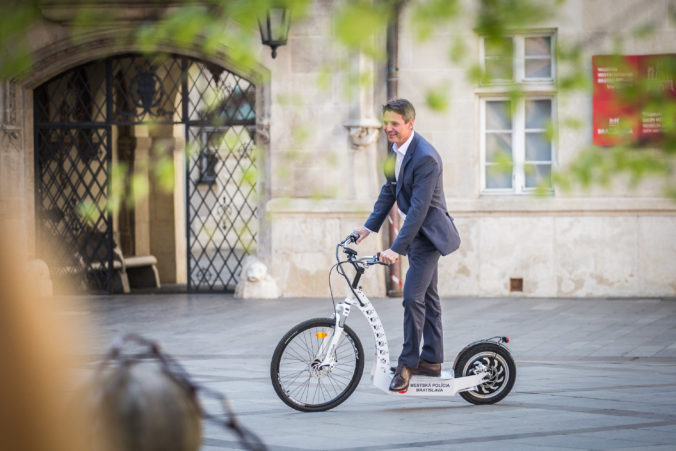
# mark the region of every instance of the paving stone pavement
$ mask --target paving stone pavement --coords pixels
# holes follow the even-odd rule
[[[89,312],[90,328],[87,352],[94,359],[105,351],[116,336],[133,331],[160,342],[164,350],[177,358],[197,381],[228,395],[243,424],[259,435],[271,450],[308,450],[463,449],[481,450],[580,449],[676,449],[676,299],[586,299],[454,298],[442,300],[446,360],[453,361],[457,352],[471,341],[495,335],[507,335],[517,366],[517,381],[511,394],[499,404],[474,407],[459,396],[447,399],[399,398],[383,394],[372,386],[368,377],[372,362],[373,339],[366,321],[356,309],[347,322],[361,337],[367,358],[363,379],[355,392],[346,402],[329,412],[303,413],[289,408],[278,399],[270,383],[269,366],[273,350],[282,335],[295,324],[308,318],[330,316],[331,299],[236,300],[230,295],[157,294],[151,295],[99,296],[78,299],[80,313]],[[402,308],[400,299],[376,299],[372,300],[386,328],[392,358],[395,362],[402,343]],[[241,449],[234,436],[214,425],[206,423],[203,450]]]

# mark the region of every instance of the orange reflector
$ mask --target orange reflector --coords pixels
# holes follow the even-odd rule
[[[323,338],[327,337],[328,334],[325,332],[319,332],[315,334],[317,338]]]

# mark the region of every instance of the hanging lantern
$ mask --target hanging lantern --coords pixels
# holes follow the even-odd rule
[[[259,19],[259,28],[261,36],[262,44],[269,46],[272,50],[272,58],[276,58],[276,51],[279,46],[286,45],[290,24],[288,12],[285,8],[271,8],[267,13],[266,17]]]

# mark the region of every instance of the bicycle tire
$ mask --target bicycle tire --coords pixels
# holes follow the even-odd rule
[[[285,334],[276,347],[271,362],[270,373],[273,387],[281,400],[289,406],[299,411],[312,412],[329,410],[344,402],[355,390],[360,381],[364,366],[364,354],[362,345],[356,333],[347,325],[343,326],[343,334],[335,351],[335,363],[328,369],[319,369],[317,355],[323,341],[332,339],[336,320],[329,318],[315,318],[303,322],[295,326]]]

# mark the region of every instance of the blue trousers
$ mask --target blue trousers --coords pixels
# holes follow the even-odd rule
[[[403,348],[398,360],[398,365],[404,365],[410,368],[417,368],[419,357],[431,363],[443,363],[443,336],[441,316],[441,307],[437,290],[439,252],[427,238],[420,234],[412,241],[408,254],[409,268],[407,272],[403,293],[404,321],[404,339]],[[422,351],[419,349],[422,341]]]

